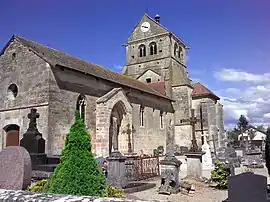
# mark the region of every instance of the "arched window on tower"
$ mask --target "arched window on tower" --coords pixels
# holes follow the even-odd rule
[[[139,47],[139,57],[143,57],[146,56],[146,49],[145,45],[141,44]]]
[[[174,45],[174,56],[176,57],[178,50],[178,46],[176,42]]]
[[[85,105],[86,107],[85,100],[85,96],[81,94],[80,94],[77,100],[76,106],[76,110],[80,113],[80,116],[83,121],[85,121]]]
[[[151,42],[149,45],[150,51],[150,55],[153,55],[157,54],[157,44],[155,42]]]
[[[178,56],[179,59],[182,60],[183,60],[183,52],[182,47],[179,47]]]

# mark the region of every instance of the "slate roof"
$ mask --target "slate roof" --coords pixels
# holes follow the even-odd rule
[[[124,75],[122,75],[113,71],[103,67],[77,58],[55,49],[42,45],[30,40],[26,39],[22,37],[13,35],[10,41],[12,41],[14,38],[20,42],[25,46],[26,46],[43,59],[51,65],[54,66],[61,66],[67,68],[85,73],[111,82],[119,84],[119,85],[131,88],[150,94],[161,97],[166,99],[171,100],[170,98],[163,95],[146,84],[141,82],[137,80]],[[7,44],[3,51],[9,45]]]
[[[220,98],[207,88],[202,84],[199,82],[195,83],[192,84],[193,89],[192,94],[192,98],[199,98],[206,97],[210,97],[216,100],[220,100]]]
[[[165,87],[165,83],[163,82],[155,82],[153,83],[148,83],[147,85],[151,87],[163,95],[166,95]]]

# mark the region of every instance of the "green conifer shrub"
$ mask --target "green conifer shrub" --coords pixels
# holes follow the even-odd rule
[[[62,194],[81,195],[104,196],[106,188],[106,184],[104,175],[98,167],[97,163],[92,154],[91,147],[90,137],[86,130],[85,125],[80,116],[78,112],[76,112],[75,117],[75,123],[71,127],[66,139],[65,145],[62,151],[60,159],[60,163],[55,169],[47,183],[46,183],[44,191],[48,193]]]

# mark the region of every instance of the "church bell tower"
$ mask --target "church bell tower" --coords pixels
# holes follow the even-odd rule
[[[154,83],[159,83],[159,85],[164,85],[167,96],[175,100],[173,104],[175,111],[175,121],[176,143],[182,146],[190,145],[191,133],[191,129],[189,123],[182,122],[184,119],[188,119],[190,116],[190,111],[192,102],[191,95],[193,89],[189,78],[188,77],[186,63],[186,51],[188,48],[186,44],[177,36],[162,25],[160,16],[156,15],[154,19],[145,13],[133,30],[128,39],[126,47],[126,66],[124,74],[138,80],[149,84]]]

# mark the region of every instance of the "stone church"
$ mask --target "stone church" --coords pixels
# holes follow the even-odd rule
[[[19,36],[12,36],[0,53],[0,150],[7,146],[18,145],[29,124],[28,114],[31,108],[36,108],[40,115],[37,126],[46,141],[46,154],[51,155],[59,155],[63,147],[66,135],[74,121],[74,114],[77,109],[85,123],[92,140],[92,149],[97,156],[107,156],[116,149],[123,153],[128,153],[132,152],[150,154],[160,145],[165,147],[166,135],[165,131],[168,124],[174,124],[176,145],[190,147],[191,141],[192,127],[188,120],[191,115],[191,109],[195,108],[195,115],[204,121],[196,123],[196,133],[199,146],[202,142],[200,137],[205,136],[212,149],[222,146],[224,138],[223,107],[219,102],[219,98],[212,92],[200,83],[193,83],[188,76],[186,61],[186,51],[188,47],[180,38],[161,25],[159,16],[152,18],[145,13],[129,36],[126,45],[126,65],[123,70],[123,74],[119,74],[106,68],[71,56],[65,53]],[[116,137],[117,146],[113,146]]]

